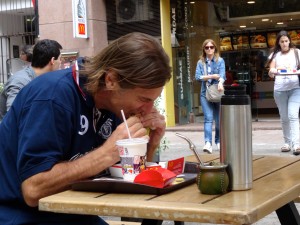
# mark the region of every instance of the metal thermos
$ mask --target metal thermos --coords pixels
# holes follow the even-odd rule
[[[234,85],[236,86],[224,85],[225,91],[221,99],[220,120],[220,153],[221,163],[228,164],[229,186],[229,190],[244,190],[251,189],[253,181],[252,162],[252,120],[251,113],[250,98],[246,93],[246,85]]]

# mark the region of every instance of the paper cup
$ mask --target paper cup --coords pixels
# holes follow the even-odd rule
[[[125,139],[117,141],[116,144],[117,145],[121,160],[122,171],[124,180],[133,181],[136,175],[145,170],[145,166],[147,147],[148,139],[144,138],[132,138],[130,139]]]
[[[110,167],[109,168],[110,175],[113,177],[123,178],[122,169],[122,168],[121,164],[116,164]]]

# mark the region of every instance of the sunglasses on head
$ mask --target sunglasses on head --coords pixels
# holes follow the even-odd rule
[[[216,48],[213,46],[205,46],[205,50],[212,49]]]

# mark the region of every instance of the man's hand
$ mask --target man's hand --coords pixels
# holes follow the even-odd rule
[[[149,139],[147,156],[147,160],[151,162],[154,153],[157,148],[160,144],[160,142],[164,135],[166,126],[165,117],[161,114],[159,112],[156,108],[153,108],[150,113],[144,115],[140,118],[143,125],[145,127],[150,129],[149,135]]]
[[[112,152],[118,151],[117,150],[116,143],[118,140],[130,138],[125,124],[123,121],[122,125],[121,123],[112,134],[103,145],[104,149],[112,149],[106,153],[109,155],[111,151]],[[136,116],[131,116],[126,120],[127,124],[130,134],[131,138],[139,138],[144,137],[148,139],[147,131],[142,122],[140,118]],[[113,157],[112,159],[112,163],[115,158],[115,156],[113,160]],[[116,163],[115,161],[114,163],[112,164]]]

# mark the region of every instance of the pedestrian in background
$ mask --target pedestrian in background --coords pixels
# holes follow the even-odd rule
[[[284,144],[281,148],[281,152],[288,152],[293,150],[293,154],[298,155],[300,154],[299,137],[299,119],[300,97],[300,93],[299,80],[297,75],[286,75],[278,74],[278,69],[284,69],[290,71],[297,70],[297,64],[296,57],[299,58],[300,52],[291,41],[291,38],[287,31],[282,31],[278,32],[276,39],[275,45],[267,63],[270,68],[269,71],[269,75],[271,78],[275,78],[274,87],[274,98],[279,111],[283,134]]]
[[[3,89],[0,95],[0,123],[3,118],[9,110],[14,100],[21,89],[36,77],[47,72],[59,69],[61,61],[61,55],[60,51],[62,47],[58,42],[54,40],[45,39],[40,41],[34,46],[31,65],[26,66],[25,68],[19,71],[12,75],[4,85]]]
[[[39,199],[69,189],[74,182],[94,177],[111,166],[120,161],[119,153],[115,142],[129,137],[121,112],[122,109],[126,117],[129,131],[132,137],[146,137],[149,141],[147,147],[147,160],[152,161],[153,155],[158,147],[165,132],[166,124],[164,116],[160,114],[154,105],[155,99],[159,97],[165,85],[171,78],[171,70],[168,57],[158,40],[152,36],[141,33],[131,33],[117,39],[95,56],[82,63],[82,70],[76,70],[76,64],[71,68],[51,72],[36,78],[21,90],[8,113],[4,118],[0,126],[0,172],[1,176],[0,189],[0,224],[79,225],[94,225],[107,224],[99,216],[52,213],[39,211],[37,207]],[[147,128],[151,131],[148,137]]]
[[[20,56],[19,56],[21,60],[22,60],[29,63],[29,65],[32,61],[33,47],[35,46],[29,45],[24,45],[21,50],[20,52]]]
[[[200,100],[204,116],[204,138],[205,144],[202,150],[209,153],[212,153],[212,137],[213,121],[215,121],[215,140],[214,140],[218,150],[220,150],[220,134],[219,130],[220,126],[219,120],[220,106],[220,102],[209,102],[206,98],[206,81],[210,85],[214,84],[218,84],[218,90],[223,91],[224,89],[223,84],[226,80],[225,69],[225,64],[224,59],[220,57],[218,49],[216,43],[211,39],[206,39],[202,45],[202,55],[197,63],[195,76],[196,80],[201,81]]]

